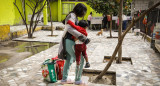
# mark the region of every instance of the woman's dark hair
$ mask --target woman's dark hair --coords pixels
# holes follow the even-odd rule
[[[80,20],[78,24],[80,27],[84,27],[83,28],[88,26],[88,24],[86,20]]]
[[[89,13],[92,15],[92,12]]]
[[[70,13],[66,15],[66,17],[71,13],[75,13],[77,17],[83,17],[85,14],[87,10],[87,8],[84,4],[80,3],[79,3],[74,7],[73,11],[69,12]],[[65,24],[65,20],[66,18],[61,22],[64,24]]]
[[[84,4],[80,3],[79,3],[74,7],[73,12],[77,15],[75,16],[82,17],[85,15],[85,14],[87,10],[87,8]]]

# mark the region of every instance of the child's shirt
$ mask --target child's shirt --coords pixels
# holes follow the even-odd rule
[[[85,29],[82,27],[76,25],[71,21],[69,19],[67,23],[74,28],[79,32],[86,36],[88,35],[86,29]],[[82,44],[84,43],[78,40],[74,43],[78,44]],[[72,36],[73,39],[76,39],[74,38],[76,37]]]

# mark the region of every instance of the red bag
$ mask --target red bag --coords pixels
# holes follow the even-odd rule
[[[63,76],[63,69],[65,61],[63,60],[57,60],[56,65],[57,63],[56,69],[57,67],[57,76],[58,80],[61,80]]]
[[[51,61],[55,60],[56,62],[56,66],[57,76],[57,80],[61,80],[63,75],[63,69],[65,61],[58,58],[58,56],[55,57],[51,59],[53,60]]]
[[[55,57],[51,59],[53,60],[51,61],[56,60],[58,59],[58,56]]]

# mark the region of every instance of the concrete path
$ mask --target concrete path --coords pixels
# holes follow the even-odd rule
[[[119,86],[160,86],[160,54],[155,53],[150,47],[150,44],[141,40],[141,36],[134,36],[133,32],[126,35],[126,36],[122,46],[123,48],[123,54],[121,54],[125,57],[131,57],[133,64],[133,65],[127,62],[122,62],[122,64],[116,64],[114,61],[113,63],[109,70],[110,71],[115,71],[116,73],[116,85]],[[63,86],[59,83],[61,82],[57,82],[57,85],[52,83],[46,84],[43,80],[43,78],[41,74],[41,65],[44,60],[57,56],[57,55],[59,44],[56,45],[31,57],[21,61],[11,67],[0,70],[0,86],[47,86],[45,85],[52,86]],[[91,63],[91,67],[89,69],[103,70],[107,63],[103,63],[104,56],[111,56],[115,48],[117,43],[117,39],[108,39],[105,37],[109,36],[109,32],[104,32],[104,36],[96,36],[97,32],[98,31],[88,31],[88,37],[91,38],[91,42],[87,45],[87,51],[89,58],[89,62]],[[59,42],[63,33],[63,31],[56,31],[53,33],[59,36],[55,37],[47,37],[48,34],[50,34],[50,31],[37,31],[39,32],[35,32],[34,36],[37,38],[33,39],[25,39],[24,40],[25,36],[21,37],[15,40],[41,41],[42,42]],[[70,70],[69,75],[70,79],[71,78],[75,75],[75,63],[73,63]],[[85,80],[88,84],[90,86],[104,86],[102,85],[89,83],[88,81],[86,81],[87,77],[83,77],[82,80]],[[117,36],[117,32],[113,32],[113,36]],[[70,85],[63,85],[65,86],[72,86]]]
[[[10,26],[10,32],[15,32],[19,31],[27,29],[26,28],[26,26],[24,25],[18,25],[16,26]],[[58,26],[63,26],[64,28],[64,24],[60,22],[53,22],[53,26],[57,27]],[[49,23],[46,25],[42,24],[44,23],[39,23],[37,27],[46,26],[51,26],[51,22],[47,22]],[[29,27],[31,25],[28,25],[28,29]]]

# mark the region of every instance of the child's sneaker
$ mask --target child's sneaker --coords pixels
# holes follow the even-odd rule
[[[86,62],[85,68],[89,68],[90,66],[89,62]]]

